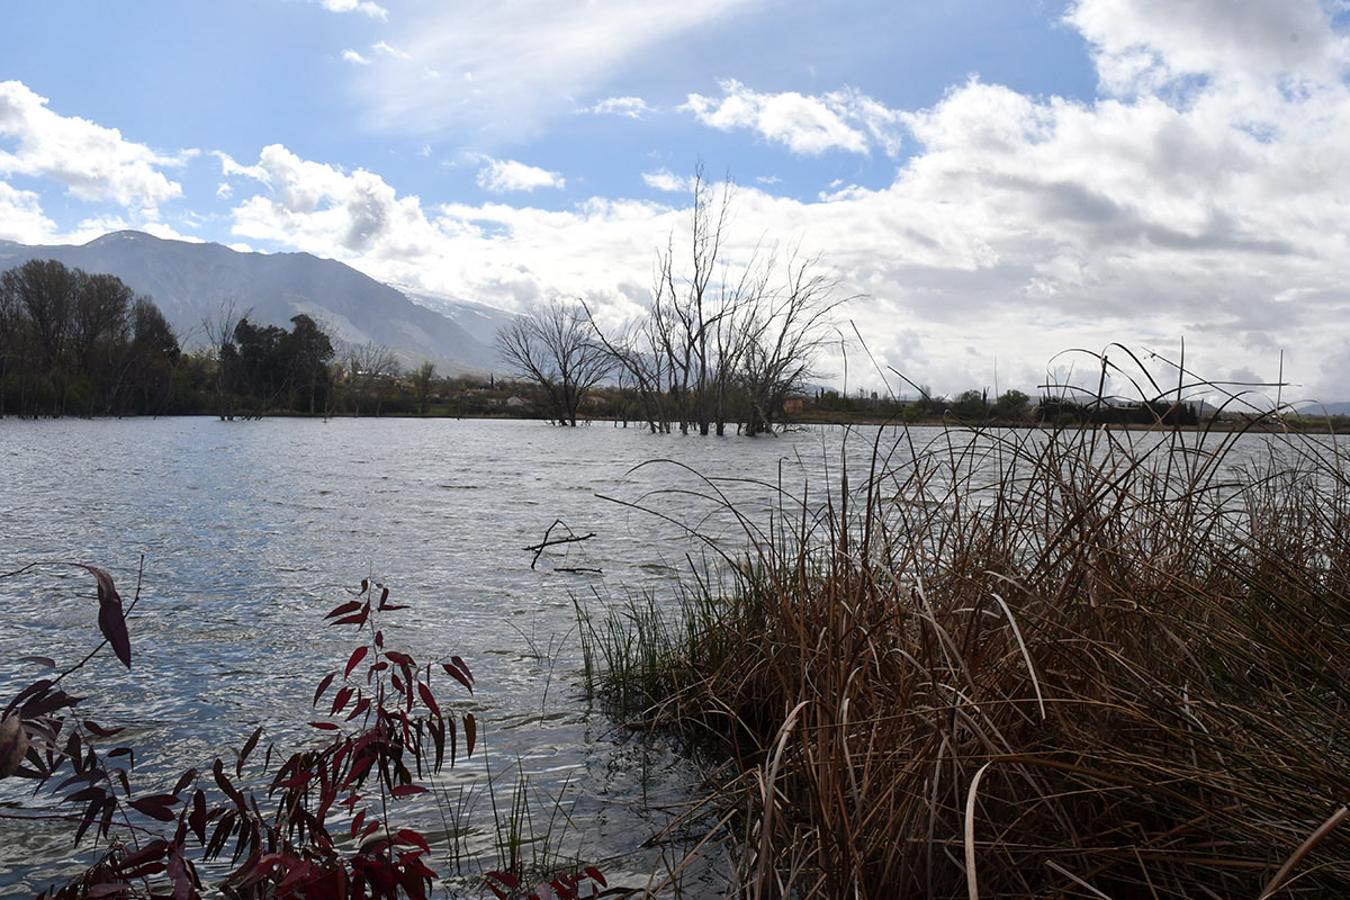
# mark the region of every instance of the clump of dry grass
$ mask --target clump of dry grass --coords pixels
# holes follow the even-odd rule
[[[919,447],[906,431],[887,449],[879,436],[868,477],[852,489],[844,482],[821,504],[807,498],[762,534],[725,589],[695,588],[679,622],[661,623],[653,605],[642,611],[643,634],[597,663],[601,688],[620,708],[734,762],[719,785],[741,893],[754,897],[1231,897],[1350,896],[1350,718],[1350,478],[1333,440],[1304,436],[1272,437],[1260,461],[1235,450],[1237,435],[1063,431],[950,433],[935,446]]]

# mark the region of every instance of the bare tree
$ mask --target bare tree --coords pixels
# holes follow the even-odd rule
[[[498,333],[496,343],[498,353],[514,371],[537,384],[543,391],[553,418],[560,425],[577,425],[577,413],[583,398],[611,370],[613,363],[609,353],[594,339],[585,310],[553,300],[534,313],[520,317]]]
[[[740,332],[744,342],[738,367],[739,377],[747,405],[744,433],[751,436],[771,432],[788,398],[802,391],[813,373],[813,366],[820,350],[830,337],[830,313],[847,298],[837,295],[837,281],[823,272],[818,257],[801,257],[794,250],[783,265],[784,282],[776,289],[762,293],[742,323]]]
[[[377,417],[382,410],[383,402],[393,389],[395,380],[401,371],[396,355],[389,348],[370,342],[362,344],[349,344],[345,346],[342,355],[345,370],[343,374],[345,385],[352,400],[355,415],[361,416],[364,402],[368,410],[372,403]]]
[[[835,295],[836,282],[824,275],[818,258],[803,258],[794,251],[781,264],[778,255],[757,245],[747,257],[734,264],[724,258],[734,192],[727,183],[717,190],[706,182],[701,167],[694,174],[687,245],[679,245],[673,232],[664,249],[658,252],[650,306],[645,317],[608,336],[587,307],[587,314],[597,340],[633,383],[652,431],[669,432],[675,422],[683,433],[724,434],[728,421],[742,421],[745,434],[771,432],[786,399],[804,387],[817,355],[828,334],[829,314],[843,300]]]
[[[214,363],[214,385],[217,413],[222,421],[234,419],[236,414],[234,388],[231,382],[231,363],[236,352],[234,337],[238,324],[249,312],[239,313],[234,298],[223,298],[215,313],[202,318],[202,327],[208,342],[208,354]]]

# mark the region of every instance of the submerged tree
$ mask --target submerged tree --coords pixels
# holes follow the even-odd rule
[[[723,434],[728,423],[736,420],[750,436],[770,432],[780,418],[785,401],[806,389],[817,355],[830,335],[830,312],[844,300],[818,257],[804,257],[794,250],[783,255],[760,247],[735,263],[725,258],[734,193],[729,183],[716,190],[698,168],[693,179],[688,232],[680,242],[673,233],[658,257],[650,305],[644,316],[609,334],[586,309],[598,342],[634,386],[652,431],[670,432],[675,424],[682,433]]]
[[[614,364],[611,355],[594,339],[585,310],[553,300],[536,312],[518,318],[498,333],[496,345],[499,354],[512,370],[536,384],[543,393],[553,419],[560,425],[576,426],[579,406],[586,394],[608,374]]]

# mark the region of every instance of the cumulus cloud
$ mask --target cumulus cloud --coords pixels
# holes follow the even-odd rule
[[[693,186],[692,178],[679,176],[663,168],[654,172],[643,173],[642,178],[645,184],[654,189],[666,192],[682,192],[691,191]]]
[[[379,4],[368,0],[321,0],[322,7],[330,12],[341,13],[358,13],[380,21],[385,21],[388,17],[388,10]]]
[[[344,61],[358,65],[365,66],[371,65],[372,60],[355,50],[349,48],[342,51],[341,57]]]
[[[654,111],[643,98],[635,96],[617,96],[601,100],[583,111],[598,115],[617,115],[635,119],[639,119]]]
[[[508,2],[469,4],[432,4],[415,20],[391,22],[391,41],[421,63],[421,67],[401,66],[380,67],[352,87],[367,108],[372,126],[404,133],[427,134],[470,128],[487,137],[511,139],[532,133],[550,118],[575,112],[575,97],[592,96],[616,70],[652,46],[726,18],[758,0],[592,0],[584,4],[562,4],[549,0],[512,0]],[[441,79],[427,76],[427,68],[447,75]],[[458,77],[471,72],[472,79]]]
[[[530,192],[540,188],[565,188],[565,179],[558,173],[512,160],[503,160],[484,157],[482,160],[485,164],[476,177],[477,184],[486,190],[497,193],[522,191]]]
[[[158,205],[182,194],[181,184],[166,177],[160,170],[182,165],[185,157],[161,154],[140,143],[126,140],[116,128],[108,128],[79,117],[61,115],[48,108],[48,100],[18,81],[0,82],[0,176],[20,175],[51,179],[65,186],[70,195],[85,201],[109,201],[153,215]]]
[[[9,240],[24,243],[39,243],[47,239],[55,230],[55,223],[44,214],[40,205],[40,198],[35,192],[20,190],[0,180],[0,240]]]
[[[257,165],[244,167],[221,161],[241,174],[247,174],[267,187],[265,193],[253,194],[233,209],[233,231],[235,235],[347,258],[365,253],[375,258],[389,254],[407,255],[430,251],[436,236],[415,196],[399,198],[382,177],[361,168],[349,173],[338,167],[302,159],[280,144],[263,147]]]
[[[1332,30],[1328,7],[1317,0],[1192,0],[1182,4],[1169,0],[1076,0],[1064,16],[1093,46],[1102,85],[1110,91],[1125,93],[1155,89],[1184,76],[1211,75],[1240,80],[1269,80],[1289,77],[1328,81],[1343,73],[1346,61],[1346,38]]]
[[[755,91],[735,80],[725,80],[719,83],[724,95],[718,97],[690,94],[683,108],[691,112],[702,124],[721,130],[750,129],[768,140],[783,144],[795,155],[814,156],[833,150],[866,154],[874,144],[891,156],[897,155],[900,147],[901,114],[850,87],[816,97],[792,91],[771,94]]]

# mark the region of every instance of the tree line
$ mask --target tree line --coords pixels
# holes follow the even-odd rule
[[[211,414],[225,419],[258,417],[271,413],[378,415],[385,411],[412,412],[420,405],[410,397],[420,383],[423,402],[429,395],[435,368],[428,363],[406,380],[394,352],[374,344],[338,345],[311,316],[296,315],[288,328],[256,323],[227,304],[201,324],[207,340],[189,351],[151,298],[139,295],[114,275],[88,273],[53,260],[32,260],[0,274],[0,415],[28,417]]]
[[[34,260],[0,274],[0,415],[112,415],[154,413],[170,407],[175,389],[175,373],[182,351],[166,318],[148,297],[139,296],[114,276],[87,273],[50,260]]]

